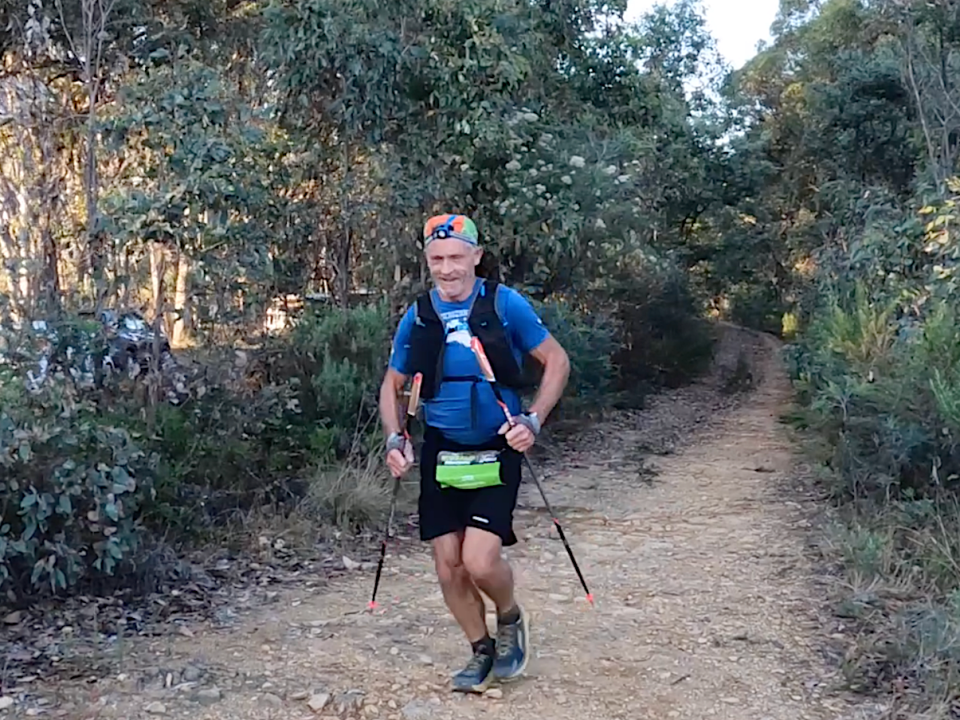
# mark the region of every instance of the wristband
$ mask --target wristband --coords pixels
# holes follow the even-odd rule
[[[535,436],[540,434],[541,426],[538,416],[536,412],[531,413],[525,413],[516,417],[517,422],[529,428]]]
[[[387,438],[386,445],[386,452],[388,453],[394,450],[398,450],[403,451],[406,444],[406,440],[405,436],[398,432],[394,432]]]

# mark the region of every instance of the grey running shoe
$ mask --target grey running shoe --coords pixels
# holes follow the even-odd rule
[[[484,649],[475,652],[464,668],[453,677],[452,685],[453,691],[462,692],[484,693],[492,679],[492,671],[494,663],[493,657]]]
[[[522,674],[527,667],[529,656],[529,624],[527,615],[523,607],[519,607],[520,617],[516,623],[508,624],[498,624],[498,631],[496,641],[496,656],[493,668],[493,674],[496,679],[503,680],[511,680]]]

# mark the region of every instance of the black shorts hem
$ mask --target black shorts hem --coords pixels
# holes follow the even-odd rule
[[[496,531],[480,523],[473,521],[468,521],[466,527],[460,526],[453,527],[445,530],[437,526],[432,526],[429,530],[424,527],[421,513],[420,539],[424,542],[431,542],[444,535],[462,532],[468,527],[485,531],[495,535],[500,538],[503,547],[510,547],[517,544],[519,540],[512,527],[512,522],[510,529],[505,532],[501,531]]]

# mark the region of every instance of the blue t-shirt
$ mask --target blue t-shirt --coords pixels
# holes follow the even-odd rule
[[[446,333],[446,346],[444,358],[444,376],[449,377],[476,377],[480,382],[476,384],[477,402],[475,427],[471,411],[471,382],[444,380],[434,398],[423,403],[424,418],[427,424],[440,430],[451,440],[466,445],[485,443],[494,437],[506,419],[503,410],[497,403],[491,387],[484,379],[470,345],[472,334],[467,321],[476,293],[488,291],[481,278],[476,280],[473,296],[461,302],[446,302],[440,299],[436,290],[431,291],[434,303]],[[496,306],[509,343],[519,364],[524,355],[539,346],[550,334],[529,302],[517,291],[500,284]],[[416,317],[416,308],[414,304],[407,311],[399,323],[392,350],[390,366],[405,376],[413,373],[408,365],[411,333]],[[521,412],[519,396],[513,391],[501,385],[501,395],[513,414]]]

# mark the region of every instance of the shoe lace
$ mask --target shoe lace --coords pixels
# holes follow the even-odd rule
[[[471,658],[464,669],[464,673],[469,673],[480,672],[483,668],[486,656],[485,653],[477,652]]]
[[[519,628],[517,624],[503,626],[499,628],[497,640],[497,652],[499,656],[508,656],[517,646]]]

